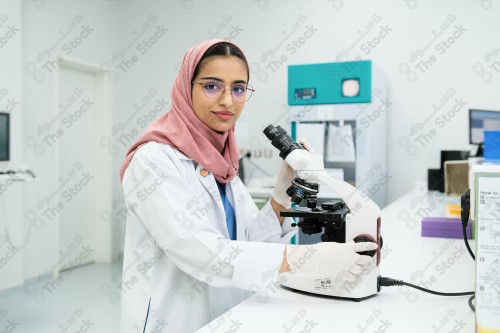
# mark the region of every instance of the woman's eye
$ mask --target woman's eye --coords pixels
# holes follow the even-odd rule
[[[210,90],[219,90],[221,89],[220,86],[214,83],[206,83],[204,86],[205,89]]]
[[[233,89],[232,89],[234,93],[239,94],[243,94],[245,92],[246,88],[242,86],[233,86]]]

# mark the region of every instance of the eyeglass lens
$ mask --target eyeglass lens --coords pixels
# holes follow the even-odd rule
[[[226,87],[222,83],[215,81],[205,81],[200,83],[202,86],[203,91],[206,97],[212,99],[219,98],[225,91]],[[230,91],[233,99],[239,102],[244,102],[248,100],[252,94],[252,90],[250,90],[248,85],[241,83],[243,84],[236,84],[230,87]]]

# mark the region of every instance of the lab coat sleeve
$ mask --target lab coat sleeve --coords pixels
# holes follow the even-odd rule
[[[280,225],[279,221],[271,205],[271,200],[268,201],[257,214],[253,214],[248,230],[249,239],[253,241],[258,241],[278,243],[289,243],[291,238],[296,234],[296,229],[290,225],[293,223],[293,219],[288,217],[284,219],[282,224]]]
[[[214,214],[202,214],[192,215],[186,207],[191,200],[199,195],[183,174],[190,171],[186,167],[193,166],[191,162],[179,160],[171,147],[152,142],[139,148],[126,171],[123,183],[124,193],[128,207],[144,225],[167,256],[178,268],[195,278],[216,287],[234,287],[255,291],[262,290],[277,280],[277,273],[284,255],[284,244],[243,241],[229,241],[217,227],[217,223],[226,223],[209,219]],[[225,216],[218,214],[218,218],[223,220]],[[186,224],[189,219],[192,223]]]

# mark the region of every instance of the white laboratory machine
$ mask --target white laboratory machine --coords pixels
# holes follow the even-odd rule
[[[388,184],[390,177],[387,172],[387,115],[390,104],[387,94],[387,89],[383,74],[371,61],[353,61],[351,62],[341,62],[295,65],[288,66],[288,103],[290,107],[291,137],[297,141],[304,138],[311,144],[317,154],[323,155],[325,168],[334,178],[341,178],[363,192],[382,208],[386,205]],[[326,189],[319,194],[327,198],[337,197]]]

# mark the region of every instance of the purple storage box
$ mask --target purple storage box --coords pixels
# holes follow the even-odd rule
[[[462,222],[460,218],[436,217],[426,217],[422,219],[421,228],[421,236],[428,237],[453,238],[459,239],[463,239]],[[472,221],[469,220],[466,229],[467,238],[470,239],[472,238]]]

